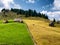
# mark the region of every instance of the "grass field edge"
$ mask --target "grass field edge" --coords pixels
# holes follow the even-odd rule
[[[24,22],[24,23],[26,26],[28,32],[32,40],[34,45],[36,45],[35,41],[33,37],[27,24]]]

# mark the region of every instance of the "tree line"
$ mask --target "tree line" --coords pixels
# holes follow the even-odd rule
[[[25,15],[25,17],[41,17],[45,19],[48,19],[48,16],[42,13],[42,15],[39,11],[39,13],[35,10],[30,10],[32,9],[27,10],[19,9],[15,9],[11,8],[11,10],[5,9],[0,10],[5,13],[6,12],[10,11],[15,12],[17,15],[22,14],[20,15]]]

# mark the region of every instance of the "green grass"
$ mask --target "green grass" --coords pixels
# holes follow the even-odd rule
[[[3,24],[1,20],[0,25],[0,45],[2,44],[3,45],[3,44],[12,45],[34,45],[29,33],[27,29],[26,24],[22,23],[17,23],[10,21],[11,22],[4,24],[4,22]]]

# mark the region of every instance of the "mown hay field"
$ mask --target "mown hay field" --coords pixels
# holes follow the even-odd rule
[[[60,45],[60,25],[59,27],[60,23],[58,26],[56,23],[56,27],[49,27],[49,21],[43,19],[35,18],[30,18],[32,19],[28,18],[30,19],[24,19],[24,20],[28,27],[31,34],[36,45]]]

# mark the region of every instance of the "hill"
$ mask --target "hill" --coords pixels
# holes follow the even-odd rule
[[[50,21],[48,19],[45,19],[41,17],[25,17],[24,15],[18,14],[18,15],[15,13],[14,12],[9,12],[5,14],[7,15],[7,17],[5,17],[6,19],[8,19],[8,20],[13,20],[14,18],[22,18],[23,20],[27,25],[30,32],[35,43],[34,44],[36,44],[36,45],[60,45],[60,24],[55,24],[56,27],[51,27],[49,26]],[[3,14],[2,12],[0,13],[0,20],[5,18],[2,16]],[[18,25],[18,28],[20,29]],[[24,38],[24,39],[27,39],[27,38]],[[31,40],[31,43],[33,44]],[[7,29],[7,28],[4,28]],[[24,33],[24,32],[21,32]],[[14,29],[12,28],[14,30]],[[14,24],[14,23],[13,23]],[[20,24],[19,24],[20,25]],[[14,27],[15,28],[15,27]],[[4,30],[4,29],[3,29]],[[19,31],[19,30],[18,30]],[[19,33],[19,32],[18,32]],[[29,42],[29,41],[28,41]],[[24,43],[25,43],[25,42]]]
[[[56,27],[49,27],[49,21],[41,18],[27,18],[29,19],[24,19],[24,20],[28,27],[30,32],[31,32],[32,37],[34,40],[36,45],[60,45],[60,23],[58,26],[56,23]]]

